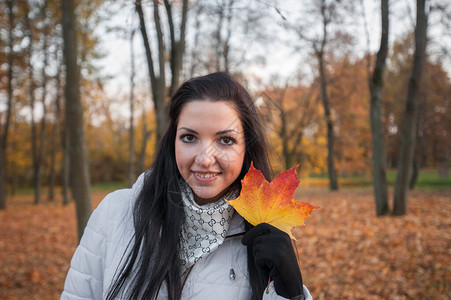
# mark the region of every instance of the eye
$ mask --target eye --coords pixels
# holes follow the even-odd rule
[[[221,137],[220,140],[220,144],[228,146],[232,145],[236,143],[236,140],[234,138],[225,136],[226,137]]]
[[[188,134],[184,134],[186,135],[183,135],[179,138],[183,141],[181,142],[187,143],[191,143],[195,142],[195,138],[196,139],[194,135]]]

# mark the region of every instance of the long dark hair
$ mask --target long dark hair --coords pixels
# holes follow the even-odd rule
[[[135,235],[133,240],[130,244],[128,254],[123,259],[108,293],[107,299],[111,299],[125,292],[127,299],[155,299],[163,282],[166,282],[169,300],[180,300],[183,287],[181,278],[180,239],[180,233],[185,221],[183,206],[178,183],[181,176],[177,168],[175,158],[175,142],[178,120],[180,114],[183,108],[188,102],[196,100],[211,101],[224,101],[232,104],[237,111],[244,130],[246,152],[241,172],[234,184],[240,186],[240,182],[248,170],[252,161],[269,181],[270,169],[263,127],[255,106],[250,96],[243,86],[226,73],[220,72],[191,79],[182,84],[171,99],[169,115],[170,119],[169,127],[161,142],[151,171],[147,172],[142,190],[136,200],[133,211]],[[267,279],[261,277],[254,263],[252,253],[248,250],[248,268],[253,295],[252,299],[261,299]],[[246,231],[250,228],[250,224],[246,223]]]

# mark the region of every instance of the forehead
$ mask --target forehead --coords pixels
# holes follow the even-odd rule
[[[219,131],[223,130],[234,129],[240,132],[242,131],[242,126],[238,112],[231,103],[224,101],[214,101],[195,100],[186,104],[182,109],[180,114],[177,128],[184,127],[188,127],[195,130],[200,128],[207,129],[211,129]]]

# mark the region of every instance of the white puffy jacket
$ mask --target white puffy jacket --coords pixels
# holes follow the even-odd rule
[[[144,176],[142,174],[131,189],[124,189],[116,191],[106,196],[92,214],[90,218],[79,245],[74,253],[66,279],[63,292],[61,296],[61,300],[105,299],[113,277],[133,233],[132,208],[134,200],[142,188]],[[251,299],[251,288],[248,280],[246,247],[242,245],[240,238],[227,238],[221,246],[215,251],[195,264],[188,278],[183,290],[182,298],[198,300],[211,299],[220,300],[224,299],[243,300]],[[228,234],[231,235],[245,231],[242,216],[235,213]],[[271,282],[268,293],[264,293],[263,300],[286,299],[277,295]],[[164,283],[159,293],[158,299],[167,299],[167,291]],[[305,299],[312,299],[308,290],[304,286]]]

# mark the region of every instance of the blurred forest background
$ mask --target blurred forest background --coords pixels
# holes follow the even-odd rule
[[[359,185],[371,211],[366,217],[407,214],[407,189],[442,189],[438,194],[413,194],[413,199],[433,199],[442,205],[449,205],[451,149],[449,101],[451,93],[451,5],[446,0],[359,0],[343,1],[321,0],[296,1],[258,0],[239,1],[233,0],[122,0],[0,0],[0,205],[2,232],[11,226],[12,208],[34,204],[53,209],[56,216],[67,216],[60,204],[76,205],[79,236],[93,207],[99,200],[99,192],[129,186],[139,174],[152,165],[155,150],[166,126],[168,99],[182,80],[216,71],[226,71],[237,77],[250,91],[265,121],[275,175],[301,162],[299,172],[303,187],[321,187],[333,190]],[[434,291],[439,295],[450,290],[449,264],[442,270],[446,279]],[[445,248],[450,245],[449,221],[444,216]],[[44,276],[28,271],[28,279],[38,284]],[[66,266],[73,248],[68,249],[60,264]],[[0,287],[11,287],[9,279],[0,277]],[[27,207],[28,217],[39,213],[46,221],[42,212]],[[349,198],[349,194],[334,194],[340,199]],[[6,252],[7,235],[0,243]]]

